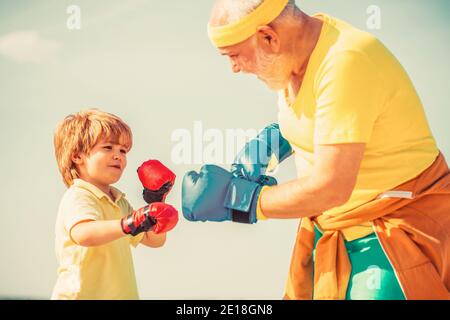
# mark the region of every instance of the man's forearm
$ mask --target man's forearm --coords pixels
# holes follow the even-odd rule
[[[280,185],[267,188],[261,195],[260,202],[262,213],[268,218],[276,218],[281,219],[298,218],[318,215],[327,210],[345,203],[346,199],[339,194],[339,190],[333,190],[331,186],[327,186],[310,178],[303,178],[297,180],[291,181]]]
[[[126,235],[123,233],[120,220],[107,220],[105,221],[88,221],[82,222],[73,227],[71,231],[71,236],[79,245],[87,247],[103,245],[118,239]]]

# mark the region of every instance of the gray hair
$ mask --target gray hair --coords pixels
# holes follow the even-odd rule
[[[219,0],[216,4],[215,10],[216,15],[214,17],[213,21],[213,25],[224,25],[232,23],[238,20],[252,12],[262,4],[266,0]],[[276,21],[292,15],[292,12],[295,12],[295,9],[298,9],[295,4],[295,0],[289,0],[286,6],[280,14],[275,20]],[[220,10],[216,9],[220,8]]]
[[[224,14],[225,12],[227,17],[223,17],[222,23],[227,24],[234,22],[247,15],[252,12],[262,4],[266,0],[222,0],[221,3]],[[297,8],[294,0],[289,0],[288,3],[279,16],[275,20],[281,19],[285,17],[295,9]]]

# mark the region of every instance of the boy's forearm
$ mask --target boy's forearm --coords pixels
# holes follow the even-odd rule
[[[87,247],[98,246],[103,245],[118,239],[125,236],[124,232],[122,230],[120,220],[108,220],[104,221],[90,221],[82,222],[73,227],[71,231],[71,235],[74,240],[80,245]]]
[[[155,233],[151,231],[147,231],[149,232],[146,232],[142,240],[141,239],[141,244],[154,248],[161,247],[163,246],[166,240],[166,233],[155,234]]]

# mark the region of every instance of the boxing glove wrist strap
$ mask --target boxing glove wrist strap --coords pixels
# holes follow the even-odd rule
[[[233,178],[230,183],[224,202],[224,206],[230,210],[231,214],[230,220],[234,222],[252,224],[257,222],[256,213],[257,202],[261,189],[260,185],[249,180],[237,178]]]
[[[151,190],[147,188],[144,187],[143,194],[144,201],[149,204],[155,202],[164,202],[165,198],[167,194],[171,189],[173,185],[170,181],[164,184],[160,189],[156,190]]]
[[[128,216],[121,219],[121,224],[122,230],[125,234],[129,234],[135,236],[141,232],[145,232],[151,229],[156,223],[156,218],[149,216],[149,206],[146,206],[139,210],[143,210],[143,211],[140,217],[136,217],[136,211],[128,215]],[[141,221],[135,221],[139,219]]]

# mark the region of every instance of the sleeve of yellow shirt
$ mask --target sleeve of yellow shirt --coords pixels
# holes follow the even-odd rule
[[[80,192],[73,192],[70,196],[65,199],[61,205],[61,211],[64,216],[64,226],[66,230],[70,230],[73,226],[81,221],[88,220],[101,220],[101,209],[98,205],[94,198],[87,193],[82,191]]]
[[[98,205],[96,201],[91,194],[80,189],[75,189],[69,196],[62,201],[60,211],[63,215],[64,226],[65,230],[69,233],[69,237],[73,240],[71,237],[71,230],[74,226],[82,221],[93,220],[101,220],[101,209]]]
[[[315,80],[314,90],[316,97],[316,122],[314,132],[314,144],[365,143],[369,141],[377,118],[381,111],[381,91],[382,81],[374,64],[367,55],[356,51],[342,51],[325,60]]]

